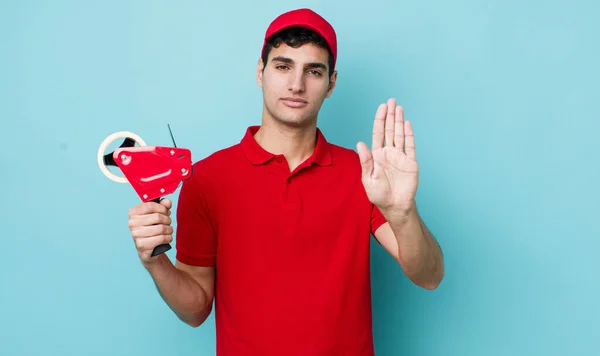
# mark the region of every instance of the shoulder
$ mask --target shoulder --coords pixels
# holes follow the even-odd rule
[[[242,157],[243,152],[239,143],[216,151],[203,158],[199,159],[193,163],[194,174],[198,173],[198,175],[210,174],[211,176],[219,173],[235,164],[239,163],[239,158]]]
[[[358,154],[355,150],[338,145],[330,143],[330,147],[333,161],[335,165],[345,167],[351,169],[361,169],[360,163],[360,159]]]
[[[207,187],[213,187],[226,176],[230,175],[232,170],[240,164],[241,148],[239,143],[237,144],[223,148],[193,162],[192,167],[192,174],[190,178],[184,181],[184,184],[189,185]]]

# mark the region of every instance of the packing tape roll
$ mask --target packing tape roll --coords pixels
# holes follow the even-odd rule
[[[120,138],[126,139],[128,138],[132,139],[141,146],[146,146],[146,144],[141,138],[141,137],[133,133],[126,131],[122,131],[111,134],[107,137],[101,144],[98,151],[98,162],[100,169],[104,175],[113,181],[120,183],[128,183],[127,177],[122,176],[118,176],[111,172],[104,163],[104,158],[105,152],[109,145],[114,141]]]

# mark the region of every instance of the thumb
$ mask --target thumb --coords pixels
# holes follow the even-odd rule
[[[172,201],[168,198],[163,198],[162,200],[161,198],[160,204],[164,206],[168,209],[171,209],[172,205]]]
[[[374,167],[373,158],[372,154],[367,146],[364,142],[359,142],[357,145],[357,150],[359,155],[360,161],[362,168],[362,174],[363,178],[371,176]]]

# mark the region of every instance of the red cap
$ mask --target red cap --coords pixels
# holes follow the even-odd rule
[[[294,10],[279,15],[269,26],[266,32],[261,54],[263,53],[268,39],[277,32],[293,26],[297,26],[309,29],[315,31],[323,37],[332,51],[334,68],[337,57],[337,43],[335,30],[330,23],[317,13],[307,8],[300,9]]]

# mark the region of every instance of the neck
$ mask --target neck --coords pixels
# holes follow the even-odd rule
[[[292,127],[269,120],[263,120],[260,129],[255,133],[254,137],[258,144],[270,153],[284,155],[291,169],[292,170],[313,154],[316,144],[316,123],[307,126],[297,127]]]

